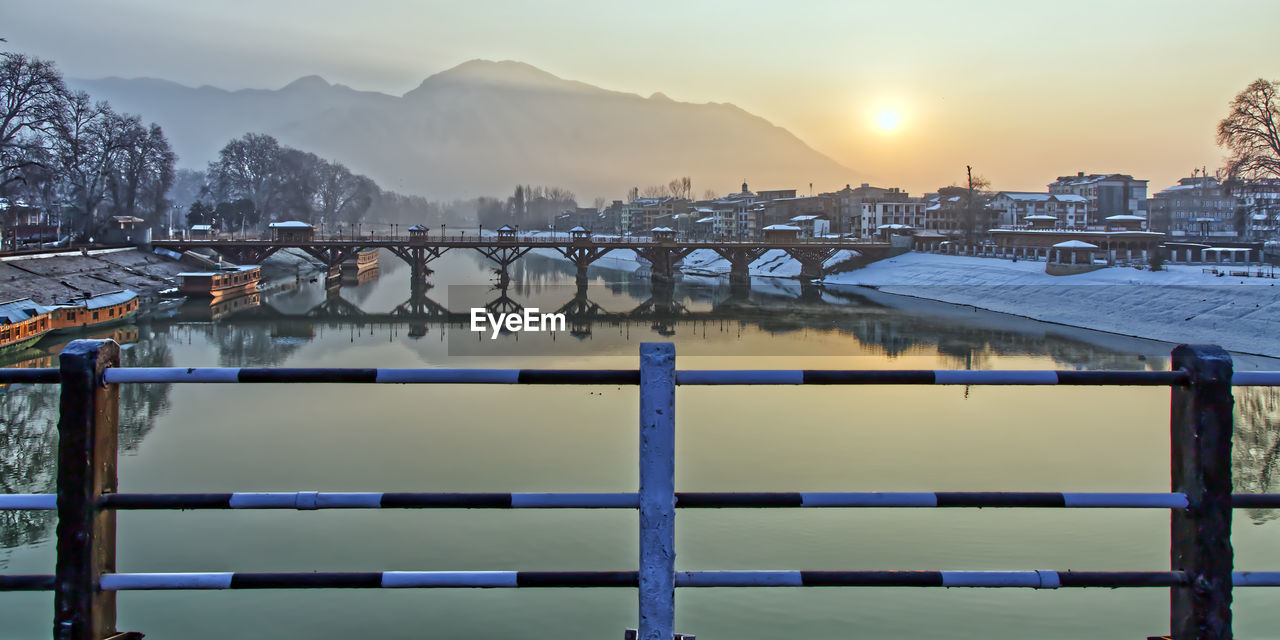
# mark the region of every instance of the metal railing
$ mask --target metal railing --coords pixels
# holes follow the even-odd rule
[[[369,588],[637,588],[638,593],[639,639],[666,640],[674,638],[675,589],[707,587],[783,587],[1168,588],[1171,594],[1170,623],[1174,639],[1230,639],[1232,587],[1280,586],[1280,572],[1233,571],[1230,538],[1232,508],[1280,508],[1280,494],[1231,495],[1232,386],[1280,386],[1280,372],[1233,372],[1230,356],[1219,347],[1181,345],[1173,351],[1172,371],[730,370],[675,370],[675,348],[669,343],[642,344],[638,370],[199,368],[119,368],[119,347],[112,341],[76,340],[63,350],[57,369],[2,369],[0,383],[61,384],[57,494],[0,495],[0,509],[57,510],[57,564],[53,575],[2,575],[0,591],[52,590],[55,594],[54,637],[63,640],[97,640],[129,636],[115,631],[115,594],[132,590]],[[497,493],[251,492],[188,494],[123,494],[116,491],[116,431],[120,385],[155,383],[307,383],[634,385],[640,388],[639,489],[634,493]],[[1171,388],[1171,491],[1167,493],[978,492],[677,492],[675,485],[675,387],[714,385],[978,385],[1167,386]],[[633,509],[639,511],[639,569],[614,571],[453,571],[132,573],[115,571],[115,513],[120,510],[167,509],[460,509]],[[1169,571],[888,571],[872,570],[676,571],[674,534],[676,509],[717,508],[1100,508],[1171,510],[1171,566]]]

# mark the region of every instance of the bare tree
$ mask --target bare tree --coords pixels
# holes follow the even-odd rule
[[[706,200],[714,200],[719,198],[719,195],[715,191],[711,189],[704,190],[703,199]]]
[[[642,196],[646,198],[663,198],[670,197],[671,193],[667,185],[653,185],[645,188],[641,193]]]
[[[692,194],[691,178],[689,176],[675,178],[668,183],[667,188],[672,196],[677,198],[690,199]]]
[[[597,196],[593,201],[593,206],[597,212],[604,209],[608,202],[606,198]]]
[[[1225,169],[1228,176],[1241,178],[1280,177],[1280,105],[1277,101],[1277,94],[1280,90],[1280,83],[1257,79],[1236,95],[1230,104],[1230,112],[1218,125],[1216,141],[1230,152]]]
[[[281,149],[276,139],[268,135],[251,133],[229,143],[220,150],[218,159],[209,164],[208,173],[214,196],[217,200],[230,201],[245,197],[252,202],[256,211],[266,214],[277,197],[280,186],[278,173],[280,163]]]
[[[67,91],[53,63],[11,52],[2,52],[0,56],[0,186],[23,180],[23,175],[16,170],[41,162],[40,150],[44,147],[44,137],[51,132],[51,128],[67,95]]]

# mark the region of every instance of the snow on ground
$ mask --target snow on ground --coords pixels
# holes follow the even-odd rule
[[[1170,265],[1158,273],[1129,267],[1110,267],[1072,276],[1047,276],[1043,262],[912,253],[868,264],[865,268],[826,276],[824,283],[829,286],[859,285],[873,287],[883,292],[963,305],[1055,323],[1175,343],[1214,343],[1236,352],[1280,357],[1280,280],[1207,275],[1200,266]],[[749,267],[752,277],[798,278],[800,265],[782,250],[770,250]],[[729,274],[729,263],[710,249],[699,249],[685,258],[681,272],[691,277],[716,277]],[[631,251],[617,250],[599,259],[593,266],[633,272],[645,266]],[[853,256],[844,250],[827,262],[827,267]],[[565,261],[564,257],[553,250],[536,250],[540,254]],[[1225,265],[1224,271],[1245,269]]]
[[[1044,273],[1044,263],[971,257],[910,253],[870,264],[863,269],[827,276],[826,285],[868,285],[884,292],[965,305],[1057,323],[1170,342],[1217,343],[1232,351],[1280,357],[1280,279],[1222,277],[1203,273],[1200,266],[1172,265],[1166,271],[1154,272],[1125,267],[1112,267],[1073,276],[1050,276]]]

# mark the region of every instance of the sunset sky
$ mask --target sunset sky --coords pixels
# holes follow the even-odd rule
[[[565,78],[644,95],[660,91],[677,100],[731,102],[788,130],[850,169],[849,182],[868,181],[918,192],[961,181],[966,163],[1005,189],[1040,189],[1055,176],[1077,171],[1124,172],[1150,180],[1154,192],[1201,165],[1216,168],[1222,157],[1212,135],[1232,96],[1254,78],[1280,79],[1280,48],[1273,37],[1280,26],[1280,2],[1061,2],[825,1],[750,3],[741,1],[655,0],[639,3],[493,1],[465,3],[323,0],[180,2],[165,0],[7,2],[0,7],[0,34],[12,49],[54,59],[70,77],[145,76],[224,88],[279,87],[303,75],[318,74],[331,81],[398,95],[416,86],[424,77],[473,58],[520,60]]]

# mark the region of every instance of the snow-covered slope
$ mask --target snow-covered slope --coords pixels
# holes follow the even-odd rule
[[[827,284],[870,285],[882,291],[966,305],[1058,323],[1171,342],[1215,343],[1233,351],[1280,357],[1280,279],[1221,277],[1204,273],[1200,267],[1176,265],[1160,272],[1114,267],[1072,276],[1050,276],[1044,273],[1044,263],[911,253],[874,263],[865,268],[827,277]]]

